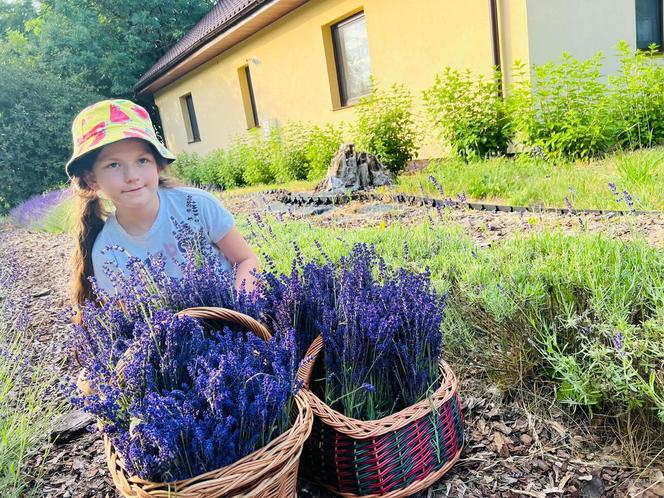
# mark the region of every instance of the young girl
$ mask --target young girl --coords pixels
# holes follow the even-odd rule
[[[202,228],[208,243],[225,261],[228,272],[237,264],[236,287],[240,287],[244,280],[247,291],[253,289],[257,258],[234,224],[233,217],[213,195],[200,189],[176,186],[160,175],[176,157],[157,140],[149,115],[142,107],[128,100],[105,100],[85,108],[74,120],[72,127],[74,153],[65,167],[77,196],[76,243],[73,255],[72,293],[74,302],[81,305],[85,299],[94,299],[89,277],[94,275],[100,287],[113,292],[112,284],[103,271],[105,261],[113,261],[123,270],[129,254],[145,260],[151,255],[162,254],[166,262],[166,272],[173,276],[181,275],[176,261],[184,254],[173,233],[175,222],[192,224],[195,231]],[[115,208],[110,214],[105,211],[101,196],[111,201]],[[110,246],[120,246],[124,251],[105,250]]]

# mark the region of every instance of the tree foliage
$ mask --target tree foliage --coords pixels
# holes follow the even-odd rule
[[[44,73],[29,67],[0,63],[0,86],[3,90],[0,94],[0,214],[10,207],[31,196],[45,191],[66,181],[64,165],[71,152],[71,141],[70,128],[72,119],[79,110],[101,98],[86,88],[48,73]]]
[[[0,210],[65,180],[64,163],[71,151],[70,125],[75,114],[92,101],[104,98],[134,98],[133,87],[142,75],[206,13],[214,5],[214,0],[153,0],[149,2],[134,0],[44,0],[38,3],[30,0],[0,0],[0,80],[3,91],[0,100]],[[140,102],[150,110],[153,103],[148,99]]]

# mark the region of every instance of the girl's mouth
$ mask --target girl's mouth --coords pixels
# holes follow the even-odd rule
[[[126,191],[124,192],[126,193],[135,192],[140,190],[144,187],[139,187],[134,189]]]

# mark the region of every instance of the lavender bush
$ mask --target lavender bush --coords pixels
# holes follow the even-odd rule
[[[66,189],[54,190],[47,193],[33,196],[10,210],[9,217],[13,222],[21,226],[30,226],[36,224],[40,224],[49,213],[60,203],[72,195],[71,189]]]

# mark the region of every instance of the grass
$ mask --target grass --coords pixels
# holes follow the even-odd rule
[[[332,259],[337,259],[358,242],[373,244],[388,265],[421,271],[429,267],[435,287],[449,296],[449,313],[443,329],[446,355],[457,363],[471,360],[485,367],[492,381],[511,392],[540,380],[552,386],[550,396],[573,411],[580,410],[587,414],[610,413],[618,421],[638,417],[649,422],[623,436],[631,443],[648,440],[652,443],[638,458],[644,458],[664,448],[664,265],[664,256],[641,239],[624,242],[602,235],[585,233],[570,237],[557,232],[506,240],[482,250],[455,225],[425,223],[408,228],[398,225],[350,229],[313,227],[302,221],[279,222],[267,216],[272,231],[260,229],[254,224],[242,228],[251,245],[257,249],[262,258],[272,260],[280,271],[287,271],[295,254],[294,243],[299,247],[305,259],[321,257],[315,240]],[[404,241],[408,241],[407,256],[404,251]]]
[[[65,405],[57,391],[59,378],[57,374],[42,367],[41,362],[32,360],[26,355],[24,333],[6,321],[0,321],[0,496],[7,498],[31,496],[38,496],[39,488],[40,468],[27,467],[28,460],[37,454],[50,435],[52,425],[58,416],[64,412]]]
[[[432,174],[441,183],[446,195],[453,197],[464,192],[469,200],[524,206],[551,207],[566,207],[565,198],[569,199],[576,209],[614,209],[619,208],[607,184],[614,183],[621,194],[625,189],[634,197],[636,210],[664,210],[664,147],[614,154],[604,159],[587,162],[553,164],[546,161],[521,157],[517,159],[497,158],[467,163],[457,159],[443,159],[434,161],[423,171],[410,175],[400,176],[396,189],[421,196],[422,188],[427,195],[439,196],[435,186],[428,178]]]
[[[318,184],[320,180],[295,180],[290,182],[284,183],[260,184],[235,188],[219,192],[222,199],[229,197],[235,197],[252,193],[277,189],[283,189],[295,192],[306,191],[310,191]]]

